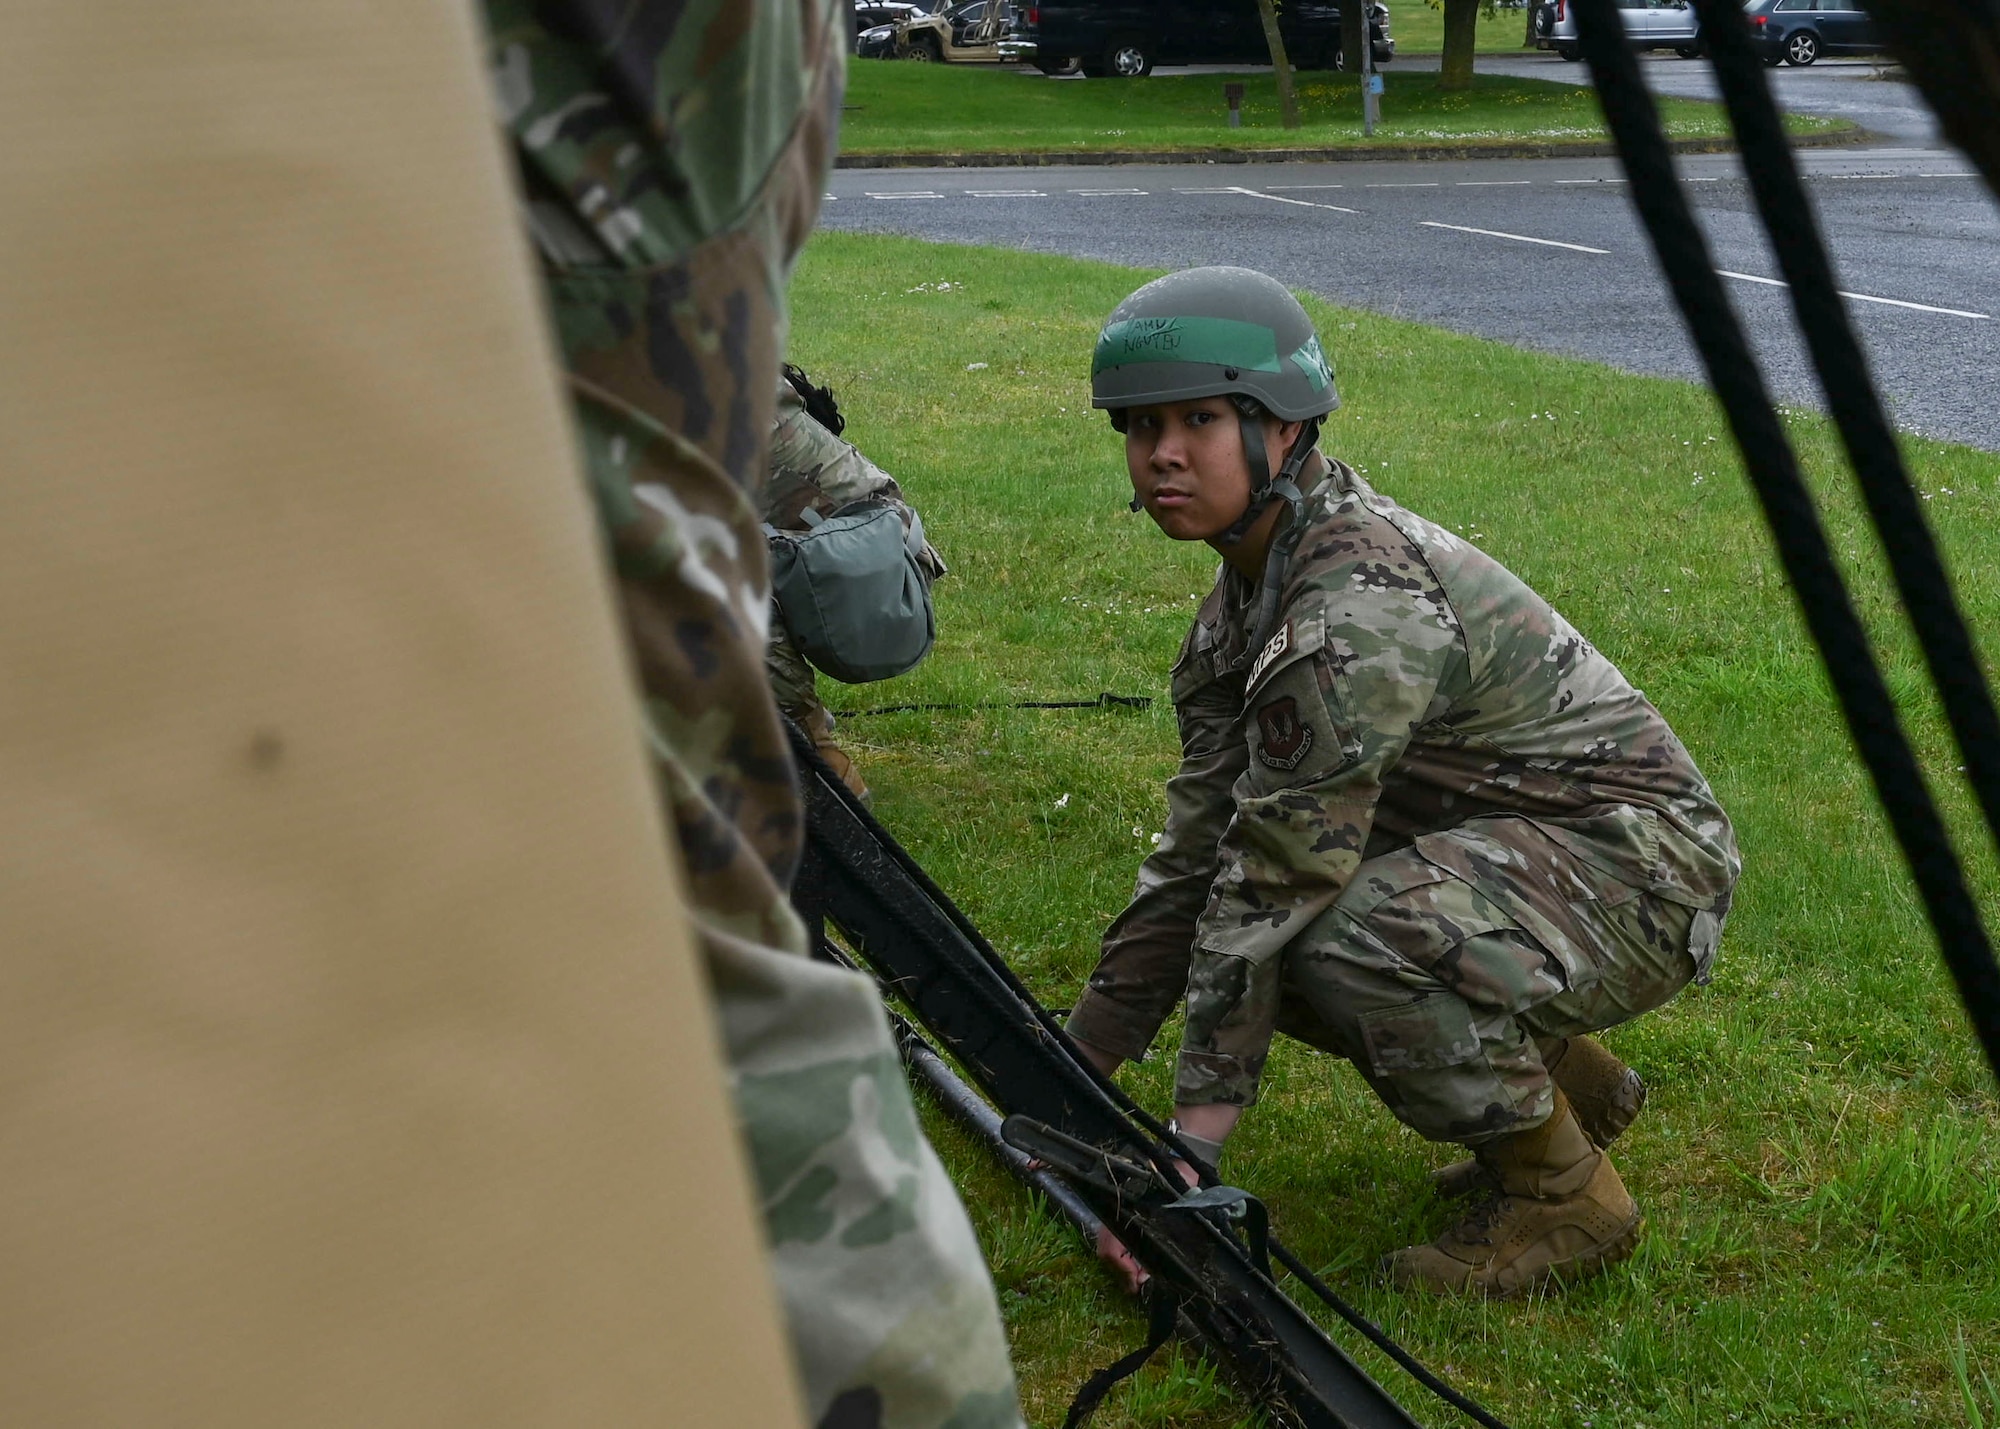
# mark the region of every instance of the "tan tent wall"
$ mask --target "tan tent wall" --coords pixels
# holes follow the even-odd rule
[[[11,1425],[783,1425],[799,1415],[696,971],[675,908],[658,820],[463,2],[260,4],[202,0],[9,6],[0,72],[0,851],[0,1423]]]

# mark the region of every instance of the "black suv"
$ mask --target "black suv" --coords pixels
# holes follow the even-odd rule
[[[1269,53],[1256,0],[1100,0],[1096,3],[1033,3],[1015,6],[1021,37],[1034,43],[1046,69],[1049,57],[1080,56],[1085,75],[1135,77],[1149,73],[1156,64],[1268,63]],[[1299,69],[1343,68],[1339,5],[1323,0],[1288,0],[1279,13],[1280,32],[1290,61]],[[1392,60],[1395,52],[1386,5],[1370,0],[1370,40],[1377,65]]]

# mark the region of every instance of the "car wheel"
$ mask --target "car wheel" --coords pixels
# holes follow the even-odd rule
[[[1692,45],[1676,46],[1675,53],[1684,60],[1694,60],[1700,58],[1702,54],[1702,46],[1698,45]]]
[[[1784,61],[1795,66],[1803,67],[1812,65],[1818,58],[1820,47],[1817,37],[1808,31],[1799,31],[1786,40]]]
[[[942,54],[935,38],[922,38],[911,44],[901,57],[907,60],[928,63],[942,61]]]
[[[1113,41],[1106,51],[1104,65],[1106,72],[1114,77],[1135,78],[1147,76],[1154,66],[1150,44],[1137,38],[1128,36]]]
[[[1074,75],[1083,69],[1082,58],[1073,56],[1055,60],[1038,60],[1035,65],[1042,73],[1052,77]]]
[[[1578,62],[1581,58],[1580,49],[1572,44],[1558,47],[1557,52],[1561,59],[1568,62]]]

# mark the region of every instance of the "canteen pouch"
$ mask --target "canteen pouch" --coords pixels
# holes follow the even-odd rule
[[[922,545],[921,526],[906,528],[898,506],[875,498],[847,504],[825,518],[809,508],[802,515],[809,529],[794,531],[765,527],[770,550],[772,587],[780,616],[802,654],[813,666],[843,683],[868,683],[910,671],[930,651],[936,635],[929,586],[916,560]]]

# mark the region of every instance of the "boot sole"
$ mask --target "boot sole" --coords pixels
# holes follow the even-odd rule
[[[1607,1148],[1621,1136],[1637,1119],[1645,1107],[1648,1093],[1645,1083],[1636,1071],[1629,1068],[1615,1098],[1603,1108],[1603,1116],[1586,1119],[1579,1113],[1579,1122],[1585,1132],[1600,1149]]]

